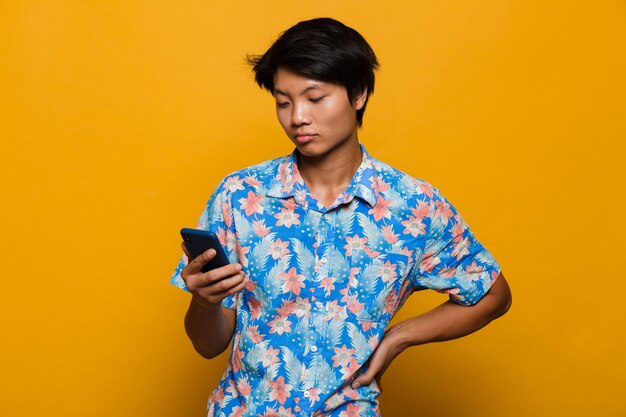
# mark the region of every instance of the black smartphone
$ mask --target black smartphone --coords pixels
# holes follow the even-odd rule
[[[187,228],[183,228],[180,232],[184,243],[191,257],[190,261],[211,248],[216,251],[216,256],[202,268],[202,272],[206,272],[213,269],[227,265],[230,263],[228,258],[217,236],[213,232],[202,230]]]

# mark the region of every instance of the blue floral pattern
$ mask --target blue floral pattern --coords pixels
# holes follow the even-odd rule
[[[379,416],[377,382],[353,390],[349,383],[367,367],[367,360],[378,345],[390,320],[411,293],[418,290],[431,289],[448,294],[452,301],[464,305],[474,304],[487,292],[499,274],[500,267],[490,253],[479,243],[455,208],[432,186],[371,157],[362,145],[363,156],[361,164],[348,187],[331,206],[325,207],[312,197],[298,170],[296,153],[246,168],[227,176],[218,186],[201,216],[197,227],[217,234],[231,261],[241,263],[250,281],[245,289],[223,300],[222,306],[237,310],[237,323],[227,367],[219,384],[209,398],[207,416]],[[171,280],[171,284],[187,290],[179,274],[188,261],[183,255]]]

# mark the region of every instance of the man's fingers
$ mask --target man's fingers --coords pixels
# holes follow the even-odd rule
[[[351,385],[353,389],[357,389],[361,386],[369,385],[374,377],[375,376],[375,372],[370,367],[366,372],[362,374],[353,381]]]
[[[188,271],[193,274],[200,272],[204,265],[216,256],[216,251],[213,249],[209,249],[189,262],[188,267]]]
[[[225,266],[214,269],[207,272],[202,275],[202,279],[201,281],[203,286],[210,285],[229,277],[240,274],[242,268],[240,264],[230,264]]]
[[[226,292],[233,287],[238,285],[247,279],[243,273],[238,273],[238,274],[224,278],[217,282],[211,285],[207,286],[208,292],[214,294],[218,294],[224,292]]]
[[[248,279],[244,277],[239,283],[233,286],[229,287],[226,290],[214,295],[221,298],[225,298],[225,297],[233,294],[243,289],[244,289],[248,282]]]
[[[216,284],[201,288],[197,291],[199,295],[206,299],[210,302],[215,303],[221,302],[224,298],[237,292],[242,290],[250,280],[241,273],[235,276],[223,280]]]

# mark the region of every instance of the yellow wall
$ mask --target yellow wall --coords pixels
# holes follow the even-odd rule
[[[219,179],[233,170],[292,151],[275,119],[272,97],[257,88],[243,62],[244,54],[263,52],[280,32],[299,20],[332,15],[359,30],[371,43],[382,64],[360,137],[372,155],[439,187],[501,263],[515,295],[511,312],[482,331],[462,340],[413,348],[398,358],[385,375],[382,409],[385,416],[625,416],[624,307],[624,144],[626,137],[626,4],[622,1],[386,1],[228,1],[224,2],[4,0],[0,6],[0,98],[2,258],[0,388],[0,416],[200,416],[227,357],[208,362],[195,355],[181,325],[189,297],[167,283],[179,255],[179,227],[192,226]],[[418,313],[445,300],[443,295],[422,292],[409,301],[399,318]]]

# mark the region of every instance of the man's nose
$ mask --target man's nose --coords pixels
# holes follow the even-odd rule
[[[310,117],[309,108],[307,104],[303,103],[297,103],[292,106],[292,123],[295,125],[310,124]]]

